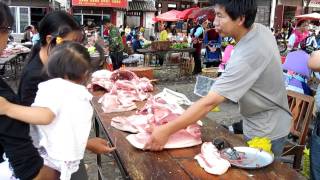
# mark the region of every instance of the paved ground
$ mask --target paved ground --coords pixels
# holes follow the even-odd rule
[[[196,101],[199,97],[193,94],[193,91],[195,83],[195,77],[193,76],[178,78],[176,69],[167,70],[155,71],[155,76],[161,80],[159,82],[157,86],[161,91],[165,87],[184,94],[192,101]],[[238,112],[238,105],[231,102],[225,102],[220,106],[221,112],[210,112],[208,115],[209,118],[219,123],[226,125],[230,125],[234,122],[238,121],[242,118]],[[104,174],[107,179],[122,179],[120,173],[115,164],[111,155],[107,155],[103,157],[103,163],[102,167]],[[87,170],[89,175],[89,180],[97,180],[96,156],[90,152],[86,152],[85,157],[85,162],[88,166]],[[91,133],[92,135],[95,133]]]

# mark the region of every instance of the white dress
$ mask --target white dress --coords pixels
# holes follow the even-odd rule
[[[37,125],[39,138],[39,143],[38,145],[40,154],[44,159],[44,164],[61,172],[60,180],[70,179],[72,173],[77,171],[80,161],[83,157],[89,134],[91,127],[91,122],[93,113],[93,109],[90,103],[92,96],[84,86],[59,78],[55,78],[39,84],[38,88],[39,88],[34,102],[31,106],[45,107],[49,108],[55,115],[54,121],[47,125]]]

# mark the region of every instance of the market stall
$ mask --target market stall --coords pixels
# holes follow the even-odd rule
[[[95,119],[96,135],[99,136],[101,131],[106,136],[112,145],[117,147],[113,154],[120,169],[124,179],[293,179],[305,179],[301,175],[294,170],[290,168],[284,163],[276,161],[264,168],[249,170],[251,169],[243,169],[232,167],[224,174],[220,176],[212,175],[203,170],[194,158],[200,151],[200,145],[188,148],[174,149],[166,150],[159,152],[152,152],[139,150],[132,146],[126,139],[128,133],[117,130],[111,126],[111,119],[117,116],[128,116],[134,114],[136,111],[132,111],[117,113],[104,113],[101,106],[98,102],[100,96],[96,95],[92,102],[96,114]],[[202,119],[204,125],[201,129],[203,142],[212,142],[212,140],[218,137],[223,137],[234,146],[246,146],[244,141],[239,137],[230,133],[224,128],[213,121],[206,118]],[[137,103],[138,109],[142,108],[145,102]],[[101,157],[98,155],[98,164],[101,168]]]

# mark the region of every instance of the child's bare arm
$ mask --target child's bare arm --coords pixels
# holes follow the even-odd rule
[[[0,113],[1,115],[5,115],[14,119],[16,119],[30,124],[41,125],[46,125],[51,123],[55,116],[53,112],[48,108],[42,107],[30,107],[18,105],[8,102],[5,98],[1,97],[0,98]]]
[[[92,152],[96,154],[102,154],[109,153],[115,150],[117,148],[115,147],[110,147],[107,142],[107,141],[101,138],[97,137],[93,138],[88,139],[88,140],[87,144],[86,149],[91,151]]]

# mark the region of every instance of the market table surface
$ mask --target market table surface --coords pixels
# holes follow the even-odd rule
[[[144,54],[148,53],[152,53],[167,52],[171,52],[169,53],[178,52],[191,52],[191,53],[195,51],[195,48],[189,48],[175,49],[171,49],[173,48],[166,50],[161,50],[145,49],[137,49],[138,52]]]
[[[146,180],[153,179],[185,179],[235,179],[239,180],[246,179],[288,179],[292,180],[297,179],[303,179],[305,178],[287,165],[281,162],[274,162],[267,167],[255,170],[248,170],[232,167],[224,174],[220,176],[211,175],[202,169],[194,158],[196,154],[200,153],[200,145],[189,148],[164,150],[160,152],[153,152],[140,150],[133,147],[126,139],[127,133],[111,127],[110,123],[112,118],[118,116],[128,116],[134,114],[135,111],[115,113],[103,113],[101,106],[98,102],[99,96],[94,96],[92,103],[95,110],[95,119],[96,135],[99,136],[100,128],[113,146],[116,146],[116,150],[113,154],[122,174],[125,179],[135,179],[139,180],[146,179]],[[245,146],[245,142],[239,137],[230,133],[226,129],[209,119],[205,118],[201,120],[203,121],[202,133],[202,138],[203,142],[207,142],[219,137],[223,137],[234,146]],[[143,107],[144,102],[137,103],[138,108]],[[101,165],[101,159],[98,155],[98,165]]]

